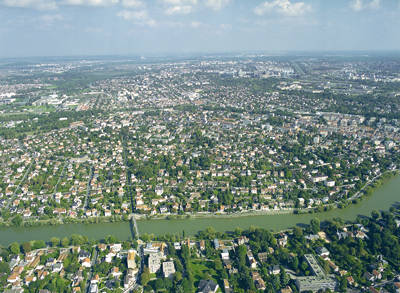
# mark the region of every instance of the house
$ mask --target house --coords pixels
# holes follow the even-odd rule
[[[213,241],[215,249],[219,249],[220,248],[220,244],[218,239],[214,239],[214,241]]]
[[[100,279],[99,275],[97,273],[90,281],[91,284],[97,283],[95,284],[99,283]]]
[[[61,271],[63,268],[63,263],[57,263],[53,265],[52,268],[52,272],[55,273],[61,272]]]
[[[264,253],[258,253],[257,255],[260,262],[266,262],[268,258],[268,253],[266,252],[262,252]]]
[[[155,193],[159,196],[161,196],[164,192],[164,190],[162,186],[156,186],[155,191]]]
[[[266,288],[264,280],[263,280],[258,272],[252,272],[252,278],[255,285],[257,289],[258,290],[262,290],[263,292]]]
[[[111,263],[116,254],[112,252],[108,253],[105,257],[104,261],[108,263]]]
[[[164,278],[171,278],[175,272],[175,268],[174,263],[173,261],[165,261],[167,262],[163,262],[162,267],[163,265],[163,272]]]
[[[89,258],[85,258],[82,262],[82,266],[86,268],[90,268],[91,267],[91,263]]]
[[[19,281],[20,277],[19,274],[15,273],[13,273],[7,278],[7,282],[10,283],[14,283],[18,281]]]
[[[117,243],[110,245],[110,250],[115,251],[113,252],[117,252],[121,251],[122,247],[122,244],[120,243]]]
[[[271,274],[276,275],[280,273],[280,269],[279,265],[272,265],[274,266],[270,266],[269,269],[269,274]]]
[[[104,244],[102,243],[98,245],[99,250],[101,251],[105,251],[107,248],[108,247]]]
[[[338,238],[338,240],[345,239],[348,237],[348,233],[344,231],[339,232],[339,230],[336,234]]]
[[[204,240],[201,240],[199,244],[199,247],[201,251],[204,251],[206,247],[205,242]]]
[[[249,264],[252,269],[256,269],[257,267],[257,263],[251,251],[248,251],[247,253],[247,257]]]
[[[30,286],[28,285],[32,282],[35,282],[37,278],[35,277],[37,276],[29,275],[31,276],[26,276],[24,281],[25,285]]]
[[[393,283],[395,290],[396,293],[400,293],[400,282],[395,282]]]
[[[213,293],[217,292],[217,291],[219,287],[214,281],[210,280],[200,280],[199,284],[198,285],[198,289],[197,293]]]
[[[334,187],[335,185],[335,181],[326,181],[325,184],[327,187]]]
[[[368,272],[365,272],[363,276],[366,280],[373,282],[375,279],[374,275]]]
[[[90,284],[89,293],[98,293],[98,287],[97,283],[92,283]]]
[[[287,244],[288,238],[286,234],[282,233],[281,233],[279,238],[278,241],[278,245],[281,247],[285,247]]]
[[[363,239],[367,238],[368,240],[368,236],[362,231],[357,231],[356,235],[355,236],[356,238]]]
[[[304,237],[306,238],[306,239],[311,241],[315,241],[319,239],[320,238],[319,235],[315,234],[311,234]]]
[[[119,271],[119,267],[113,267],[110,272],[110,276],[111,274],[114,278],[118,278],[120,277],[122,273]]]
[[[221,252],[221,256],[222,260],[228,260],[230,259],[228,250],[226,249],[225,249]]]
[[[373,277],[374,275],[375,280],[379,280],[378,279],[380,280],[382,277],[381,273],[378,271],[374,269],[372,272]]]
[[[90,258],[90,253],[86,251],[82,250],[80,250],[78,254],[78,257],[79,261],[82,261],[87,258]]]
[[[226,293],[230,292],[228,293],[232,292],[232,289],[230,287],[229,281],[226,279],[223,280],[224,286],[224,292]]]
[[[51,258],[47,259],[47,260],[45,264],[46,267],[50,267],[57,262],[56,261],[54,258]]]
[[[280,290],[280,293],[292,293],[293,292],[291,288],[291,287],[288,286]]]
[[[237,237],[237,241],[238,245],[242,245],[248,243],[249,241],[249,240],[246,236],[242,236],[238,238]]]
[[[181,244],[178,242],[174,242],[174,249],[177,250],[181,250]]]
[[[354,278],[351,276],[347,277],[346,279],[349,285],[353,286],[355,283]]]
[[[324,247],[318,247],[316,250],[317,253],[320,257],[325,258],[329,256],[330,252]]]

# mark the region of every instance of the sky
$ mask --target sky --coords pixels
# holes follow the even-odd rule
[[[0,57],[99,55],[148,55],[241,52],[253,51],[262,52],[299,51],[347,51],[400,50],[400,0],[0,0]]]

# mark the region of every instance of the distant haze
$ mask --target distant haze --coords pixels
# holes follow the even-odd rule
[[[0,0],[0,57],[83,55],[128,54],[145,55],[162,54],[230,52],[235,51],[299,51],[400,50],[400,0],[227,0]]]

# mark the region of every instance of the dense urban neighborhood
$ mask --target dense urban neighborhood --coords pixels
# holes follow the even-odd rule
[[[398,239],[400,231],[400,211],[392,207],[390,212],[372,213],[371,217],[358,218],[355,223],[344,223],[339,219],[321,223],[315,218],[308,226],[274,234],[266,230],[252,227],[247,230],[236,229],[226,233],[217,232],[210,227],[191,238],[180,235],[168,235],[156,237],[146,234],[132,241],[119,241],[110,235],[101,241],[89,241],[86,236],[74,235],[60,239],[54,237],[47,243],[42,240],[19,243],[13,243],[7,248],[2,249],[0,259],[0,283],[5,292],[210,292],[393,292],[398,292],[400,288],[400,244]]]
[[[86,235],[67,235],[63,238],[37,239],[0,248],[0,289],[9,292],[313,292],[319,291],[362,292],[400,292],[400,214],[396,207],[351,221],[336,219],[320,222],[316,217],[309,225],[279,232],[253,227],[217,232],[212,226],[191,236],[182,233],[153,236],[151,231],[139,231],[136,220],[181,219],[190,218],[319,213],[348,207],[364,200],[377,188],[398,174],[400,163],[400,60],[392,56],[275,56],[259,55],[211,56],[188,58],[45,58],[41,60],[0,60],[0,226],[20,228],[43,225],[60,225],[72,223],[130,222],[133,233],[119,240],[112,235],[100,240],[89,239]]]

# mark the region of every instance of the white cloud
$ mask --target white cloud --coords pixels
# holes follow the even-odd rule
[[[69,5],[84,6],[108,6],[113,5],[119,3],[119,0],[64,0],[63,4]]]
[[[205,4],[208,8],[209,7],[214,10],[219,10],[223,8],[224,7],[229,4],[230,0],[206,0]]]
[[[181,6],[173,6],[166,9],[165,12],[167,15],[180,14],[188,14],[192,12],[192,6],[188,5],[185,5]]]
[[[156,21],[149,16],[146,10],[135,11],[127,10],[122,10],[116,15],[126,20],[132,21],[133,23],[144,26],[148,26],[152,27],[156,26]]]
[[[299,16],[303,15],[311,10],[311,5],[307,4],[303,2],[293,2],[293,3],[289,0],[274,0],[272,1],[267,1],[261,4],[254,9],[254,13],[260,16],[270,12],[276,12],[283,15],[288,16]]]
[[[350,6],[354,11],[371,10],[375,10],[380,8],[381,0],[375,0],[367,1],[367,2],[363,0],[354,0],[350,5]]]
[[[363,9],[363,5],[362,0],[355,0],[351,3],[350,7],[355,11],[361,11]]]
[[[4,0],[0,2],[0,3],[6,6],[10,7],[27,8],[31,8],[39,10],[53,10],[58,8],[56,2],[52,0]]]
[[[162,1],[166,6],[165,12],[167,15],[184,14],[188,14],[192,12],[195,5],[196,7],[197,3],[197,0],[162,0]]]
[[[139,8],[144,6],[144,3],[142,1],[138,0],[122,0],[121,2],[122,6],[129,8]]]

